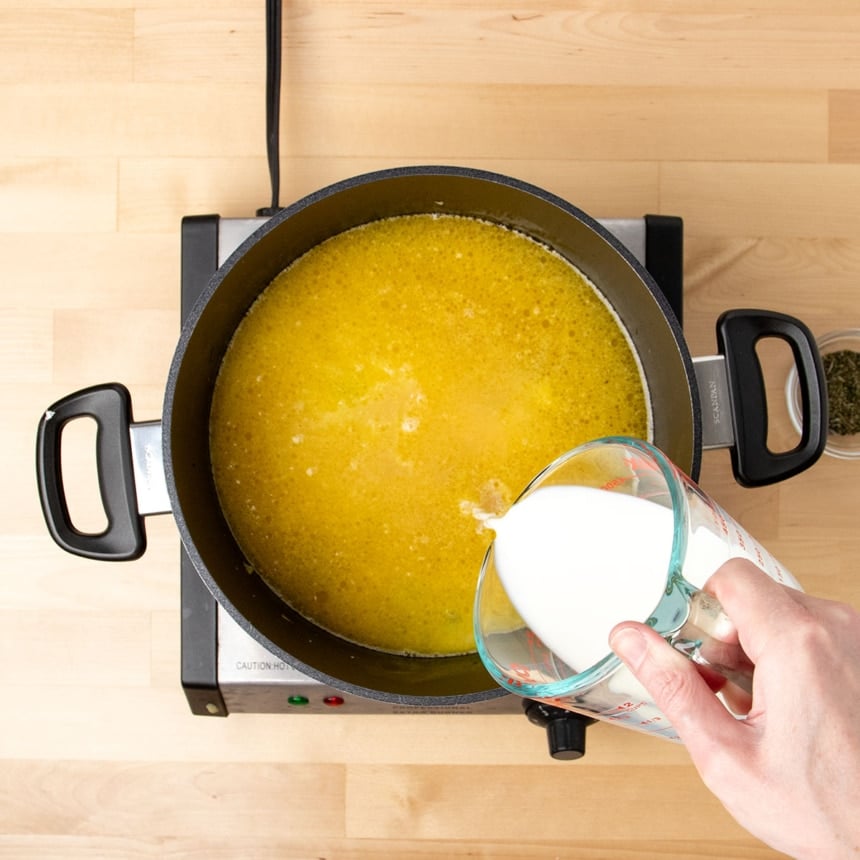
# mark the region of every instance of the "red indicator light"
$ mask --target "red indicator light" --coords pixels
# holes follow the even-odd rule
[[[323,699],[323,703],[328,706],[333,707],[339,707],[345,704],[344,698],[336,695],[332,695],[327,697]]]

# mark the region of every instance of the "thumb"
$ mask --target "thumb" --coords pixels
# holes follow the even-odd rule
[[[636,622],[623,622],[610,631],[609,642],[612,649],[650,694],[654,702],[674,727],[695,761],[697,748],[712,748],[713,743],[728,743],[738,730],[737,721],[719,701],[692,661],[682,655],[650,627]]]

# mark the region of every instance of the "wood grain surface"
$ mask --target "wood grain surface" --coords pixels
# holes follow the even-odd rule
[[[736,825],[700,782],[683,748],[602,725],[590,730],[588,756],[577,764],[550,761],[542,733],[518,716],[233,715],[224,721],[191,716],[179,684],[178,535],[171,517],[149,519],[149,550],[137,563],[102,564],[65,555],[47,537],[35,490],[33,450],[37,420],[49,403],[78,387],[116,379],[131,388],[137,419],[157,418],[179,326],[179,224],[186,214],[249,215],[269,201],[264,135],[264,3],[249,0],[0,0],[0,386],[4,475],[0,509],[0,858],[72,858],[582,858],[606,860],[776,857]],[[438,163],[490,168],[543,186],[600,218],[674,214],[685,220],[685,332],[694,356],[715,352],[714,322],[724,308],[758,306],[798,315],[818,334],[860,324],[860,11],[855,0],[603,0],[398,4],[393,0],[284,3],[281,202],[365,170],[405,164]],[[747,491],[733,483],[727,451],[707,453],[700,482],[785,563],[811,592],[860,605],[857,464],[824,457],[813,469],[779,486]],[[82,518],[98,523],[90,439],[81,438],[65,460]],[[782,390],[790,362],[782,350],[768,349],[766,367],[774,444],[792,440]]]

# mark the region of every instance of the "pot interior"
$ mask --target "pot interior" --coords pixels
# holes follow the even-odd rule
[[[213,482],[208,443],[210,403],[223,355],[238,324],[263,289],[296,258],[331,236],[373,220],[405,214],[438,213],[465,215],[500,223],[527,234],[558,252],[591,279],[620,316],[635,346],[649,387],[654,425],[654,443],[685,471],[693,471],[699,446],[692,367],[677,321],[648,274],[597,222],[555,196],[506,177],[455,168],[405,168],[352,179],[314,194],[275,216],[235,252],[213,278],[184,327],[170,371],[164,409],[165,462],[173,509],[188,555],[215,597],[254,638],[304,673],[356,694],[416,704],[467,702],[504,694],[486,672],[477,654],[435,658],[398,656],[354,645],[310,623],[284,603],[256,574],[251,574],[223,516]]]

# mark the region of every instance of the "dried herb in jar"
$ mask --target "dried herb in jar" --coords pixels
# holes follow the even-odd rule
[[[825,376],[829,405],[829,432],[840,435],[848,435],[860,433],[860,353],[852,350],[839,350],[821,356]]]

